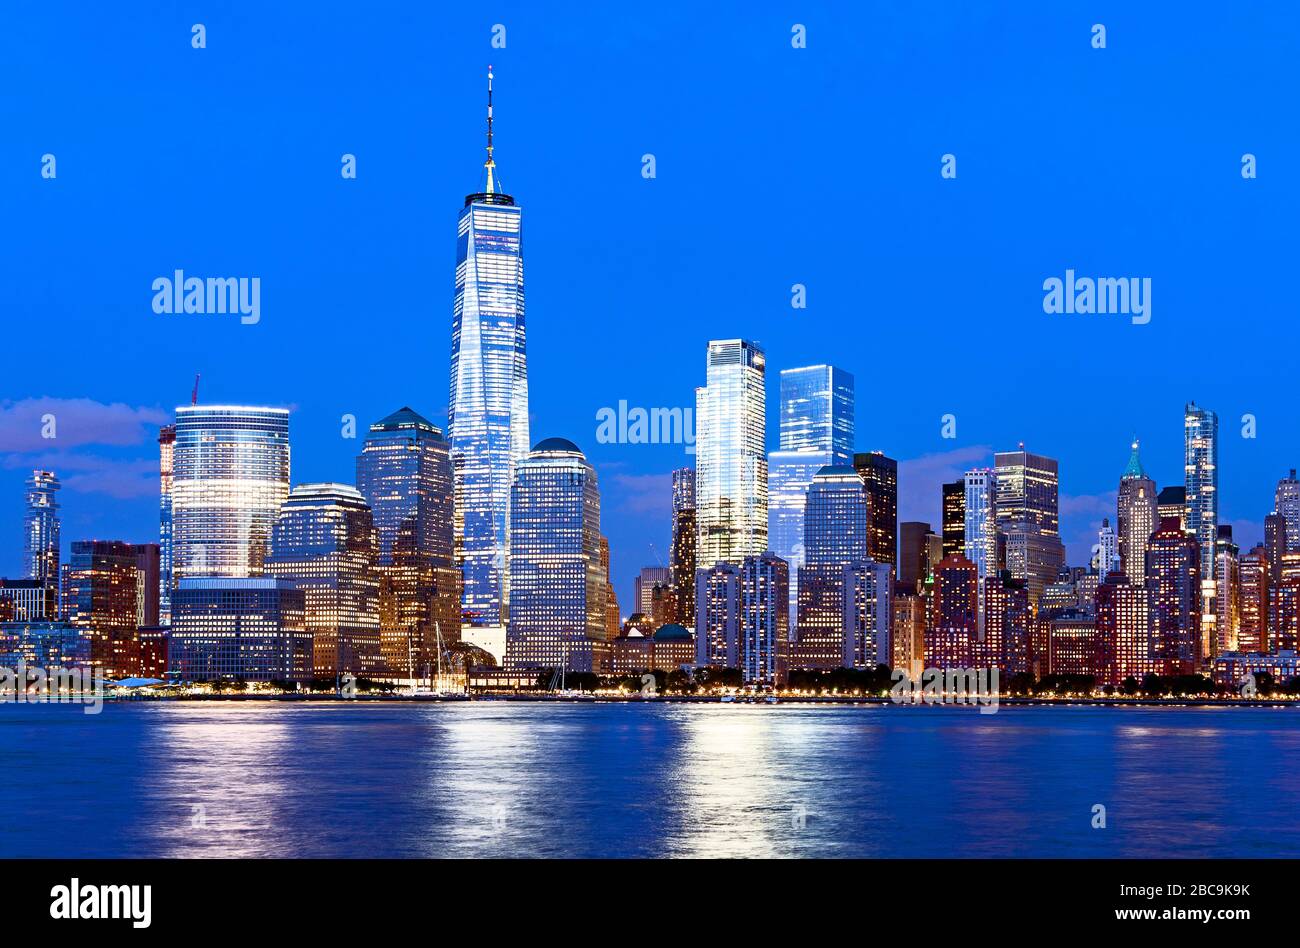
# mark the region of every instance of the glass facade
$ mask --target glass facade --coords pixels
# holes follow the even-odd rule
[[[160,452],[160,518],[159,541],[160,556],[159,571],[159,623],[169,627],[171,612],[171,594],[173,586],[173,515],[172,502],[174,459],[174,450],[176,430],[174,424],[161,427],[158,440]]]
[[[788,587],[790,566],[782,559],[768,551],[760,556],[746,558],[740,572],[741,613],[738,626],[740,666],[745,682],[771,684],[776,680],[778,650],[789,638]]]
[[[824,466],[851,464],[853,456],[855,398],[853,375],[829,364],[781,370],[780,374],[779,449],[768,455],[768,547],[789,564],[790,617],[796,614],[798,598],[798,572],[803,563],[803,522],[807,489],[814,475]]]
[[[1198,408],[1193,402],[1185,406],[1185,496],[1186,518],[1185,527],[1198,541],[1200,553],[1200,575],[1205,578],[1214,576],[1214,549],[1217,536],[1218,512],[1217,473],[1218,457],[1218,436],[1217,415],[1212,411]]]
[[[454,299],[448,428],[454,475],[457,556],[462,574],[462,612],[471,625],[498,625],[503,621],[507,596],[509,507],[515,465],[528,453],[529,433],[521,210],[507,194],[489,193],[470,196],[460,214]]]
[[[305,627],[313,638],[313,676],[328,679],[345,672],[369,679],[381,675],[377,573],[374,568],[376,551],[371,509],[360,492],[347,484],[303,484],[294,488],[282,508],[273,531],[265,565],[267,574],[287,580],[293,588],[304,591]]]
[[[765,444],[766,399],[765,388],[765,353],[749,340],[712,340],[708,346],[706,386],[697,390],[696,493],[697,509],[697,567],[706,568],[722,561],[739,566],[746,556],[763,554],[768,545],[768,478]]]
[[[808,490],[804,529],[804,566],[800,569],[797,630],[801,657],[816,667],[837,667],[842,664],[845,651],[845,625],[844,588],[846,568],[868,560],[867,501],[861,477],[851,466],[826,466],[817,473]]]
[[[505,662],[508,669],[565,667],[574,671],[599,671],[604,656],[601,647],[605,640],[605,575],[601,564],[600,501],[596,474],[576,445],[562,438],[542,440],[517,467],[511,501],[510,602]]]
[[[59,582],[60,534],[57,494],[61,484],[53,472],[34,470],[26,482],[26,505],[24,521],[24,567],[27,578],[34,579],[56,588]]]
[[[356,485],[371,507],[375,531],[380,588],[381,650],[389,674],[399,678],[426,677],[429,670],[436,669],[439,633],[445,645],[460,640],[460,575],[455,562],[452,464],[449,445],[438,428],[409,408],[405,407],[373,424],[356,463]]]
[[[863,480],[868,504],[868,556],[876,562],[896,565],[898,521],[897,515],[898,477],[896,460],[885,456],[881,451],[854,454],[853,465]]]
[[[234,406],[178,406],[172,488],[172,565],[174,579],[204,576],[245,577],[261,574],[269,535],[289,491],[290,456],[287,409]]]
[[[780,375],[780,423],[779,446],[781,451],[828,451],[831,457],[827,464],[846,465],[852,462],[855,433],[855,382],[851,373],[833,366],[819,365],[781,370]]]
[[[71,556],[65,575],[63,590],[64,618],[91,641],[92,664],[107,678],[123,678],[138,674],[140,610],[138,552],[131,545],[118,541],[76,541],[71,544]]]
[[[248,681],[308,682],[313,673],[313,641],[305,623],[305,593],[285,580],[272,577],[221,578],[179,578],[173,595],[173,623],[168,642],[168,677],[184,681],[206,681],[216,679],[238,679]]]

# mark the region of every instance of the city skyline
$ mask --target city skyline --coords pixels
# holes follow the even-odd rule
[[[1192,398],[1220,414],[1221,518],[1244,551],[1261,539],[1275,480],[1295,464],[1280,394],[1219,372],[1190,383],[1168,366],[1148,366],[1141,410],[1068,413],[1059,399],[1029,400],[991,384],[979,401],[952,387],[908,385],[911,365],[937,366],[942,356],[905,315],[936,235],[909,223],[901,202],[918,202],[951,227],[965,228],[996,204],[1020,225],[1031,207],[989,163],[994,131],[1004,162],[1009,148],[1053,155],[1056,171],[1031,175],[1039,196],[1069,193],[1053,180],[1098,160],[1092,143],[1052,149],[1063,128],[1034,143],[1002,120],[986,133],[937,121],[928,97],[954,74],[932,49],[909,63],[894,44],[859,80],[900,76],[899,96],[873,117],[881,128],[919,120],[931,151],[892,156],[867,148],[867,131],[839,125],[840,142],[859,156],[861,173],[844,182],[848,195],[872,199],[873,225],[861,241],[884,256],[872,266],[871,343],[860,336],[858,287],[834,276],[840,250],[811,252],[794,237],[725,257],[742,277],[717,298],[706,267],[676,235],[685,201],[734,126],[759,122],[747,101],[715,129],[704,124],[696,78],[669,77],[658,95],[686,120],[682,132],[632,123],[616,104],[633,96],[626,50],[583,29],[569,39],[606,66],[594,105],[615,118],[612,132],[590,127],[591,102],[552,107],[554,83],[576,82],[589,66],[546,61],[524,44],[488,52],[477,18],[453,12],[432,70],[372,118],[333,123],[323,132],[296,125],[282,160],[306,171],[309,148],[332,148],[317,170],[288,182],[283,199],[310,223],[332,214],[359,233],[381,220],[393,237],[383,258],[352,240],[303,243],[322,273],[352,275],[315,284],[277,253],[272,239],[209,216],[183,240],[182,254],[263,275],[269,311],[251,328],[151,313],[136,259],[152,274],[173,270],[178,251],[130,227],[118,235],[124,250],[65,251],[88,262],[67,292],[92,279],[103,285],[111,321],[79,315],[63,291],[38,292],[17,279],[11,306],[20,317],[52,313],[82,333],[86,352],[112,351],[116,372],[52,374],[25,360],[15,367],[5,394],[3,495],[12,497],[35,466],[60,475],[65,557],[72,538],[156,539],[156,433],[202,372],[201,403],[289,405],[298,437],[294,482],[346,481],[359,443],[338,437],[344,413],[364,424],[407,403],[442,427],[448,388],[445,314],[455,253],[448,239],[456,204],[481,185],[484,65],[496,64],[500,153],[511,191],[529,208],[530,400],[535,435],[571,438],[600,473],[615,590],[625,605],[639,569],[667,559],[669,472],[692,460],[679,445],[605,445],[595,439],[595,411],[619,403],[690,407],[705,342],[737,335],[759,341],[768,355],[767,403],[776,406],[779,369],[834,361],[858,378],[857,451],[881,450],[900,461],[899,519],[941,523],[932,482],[950,481],[1019,443],[1061,462],[1062,535],[1070,564],[1083,562],[1103,516],[1113,516],[1114,470],[1135,433],[1157,486],[1181,484],[1182,432],[1168,422]],[[1028,356],[1044,360],[1090,349],[1099,356],[1077,368],[1091,392],[1126,378],[1122,347],[1173,348],[1210,325],[1232,286],[1237,333],[1221,334],[1219,357],[1253,366],[1252,377],[1267,380],[1276,352],[1245,348],[1253,322],[1268,311],[1272,284],[1228,282],[1272,265],[1274,249],[1213,243],[1218,268],[1203,265],[1210,246],[1177,245],[1152,258],[1142,242],[1120,239],[1112,254],[1151,260],[1161,304],[1146,327],[1044,316],[1039,285],[1064,260],[1105,268],[1115,234],[1086,216],[1036,223],[1032,251],[1009,225],[992,233],[1023,266],[980,255],[947,260],[953,286],[992,284],[987,301],[933,286],[921,309],[940,322],[973,306],[1013,321]],[[240,208],[247,205],[201,161],[149,179],[86,139],[54,183],[13,173],[16,210],[36,222],[38,248],[85,239],[63,226],[92,168],[142,205],[174,189],[199,188]],[[1147,175],[1100,171],[1115,201],[1150,211],[1195,180],[1212,220],[1262,225],[1295,185],[1267,174],[1248,183],[1197,142],[1189,160]],[[414,339],[420,373],[383,371],[318,373],[333,335],[301,333],[304,319],[363,338],[377,305],[389,313],[399,349]],[[836,36],[812,23],[813,64],[787,88],[760,86],[784,101],[823,115],[820,92],[843,88],[843,65],[865,40],[849,29]],[[768,162],[736,162],[737,188],[777,188],[766,215],[738,206],[737,230],[771,232],[770,219],[806,223],[798,186],[773,183]],[[601,194],[619,214],[614,240],[586,235],[569,212],[574,194]],[[753,144],[772,159],[814,173],[812,139],[763,132]],[[788,38],[757,25],[725,23],[762,57],[787,63]],[[1292,140],[1246,104],[1255,127],[1233,133],[1262,155]],[[1089,51],[1050,34],[1048,52],[1074,76],[1090,75]],[[291,342],[304,353],[268,374],[248,371],[245,350],[275,351]],[[419,116],[398,165],[384,156],[398,109]],[[625,360],[657,320],[655,371],[628,374]],[[159,40],[151,26],[138,38],[92,16],[93,26],[128,50]],[[33,113],[18,142],[40,155],[52,128]],[[255,125],[273,114],[243,85],[229,91]],[[36,43],[9,62],[63,62],[59,50]],[[32,105],[58,116],[68,105],[58,88],[39,91]],[[955,150],[963,169],[952,183],[938,178],[938,155]],[[1128,82],[1155,68],[1106,50]],[[610,312],[626,313],[587,337],[566,330]],[[39,440],[39,417],[47,407],[59,418],[59,439]],[[358,155],[359,177],[343,182],[335,164],[344,151]],[[263,187],[264,172],[240,161],[238,187]],[[1239,24],[1229,22],[1218,40],[1228,52],[1246,42]],[[316,38],[327,48],[347,44],[343,31],[319,24]],[[692,37],[679,55],[700,67],[707,43]],[[592,263],[576,283],[564,261],[576,250]],[[16,553],[0,550],[0,574],[20,576]],[[641,178],[640,158],[649,151],[659,158],[657,178]],[[941,10],[930,30],[951,30],[963,15]],[[973,361],[997,351],[972,337],[964,354]],[[1281,61],[1256,48],[1252,62],[1265,75]],[[706,76],[738,65],[710,50]],[[1239,437],[1244,414],[1259,418],[1258,439]],[[808,309],[791,309],[790,287],[807,287]],[[72,369],[94,366],[79,349],[62,355]],[[1011,28],[1043,37],[1036,13]],[[0,525],[11,533],[22,514],[7,504]],[[14,246],[13,265],[37,267],[24,246]],[[768,410],[766,447],[775,449],[778,419]],[[946,413],[956,415],[957,439],[940,437]],[[135,343],[124,352],[108,344],[124,328]],[[642,272],[680,272],[662,289]],[[70,71],[94,69],[102,53],[93,50]],[[588,381],[575,389],[567,367],[582,365]],[[1168,56],[1187,37],[1170,27]],[[898,199],[881,194],[872,179],[888,180]],[[670,305],[688,289],[700,306]],[[188,91],[182,86],[152,92],[167,100]],[[1145,14],[1132,12],[1126,29],[1141,29]],[[867,395],[891,400],[884,412]],[[199,147],[183,133],[178,148]],[[428,88],[450,91],[428,102]]]

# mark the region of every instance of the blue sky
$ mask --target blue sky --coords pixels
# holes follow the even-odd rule
[[[1246,545],[1259,539],[1277,478],[1300,462],[1293,397],[1296,302],[1291,280],[1297,200],[1294,53],[1300,17],[1290,3],[1147,5],[1116,3],[690,5],[663,2],[620,13],[601,5],[143,3],[124,13],[83,5],[28,5],[8,11],[0,43],[0,257],[6,336],[0,419],[0,576],[19,572],[23,476],[38,463],[63,474],[64,538],[156,539],[156,428],[202,372],[200,400],[292,406],[293,481],[351,480],[358,443],[339,436],[343,413],[367,423],[407,403],[442,424],[446,413],[456,213],[481,180],[485,65],[496,65],[498,163],[504,184],[524,208],[532,433],[575,440],[598,468],[619,596],[626,606],[635,570],[668,554],[669,471],[690,461],[680,446],[596,444],[596,412],[604,406],[692,407],[709,338],[757,338],[769,352],[769,437],[774,446],[777,369],[833,361],[856,374],[858,445],[901,459],[902,518],[938,519],[938,483],[1018,443],[1061,460],[1063,533],[1073,562],[1083,562],[1137,433],[1147,468],[1161,485],[1181,481],[1181,405],[1190,398],[1220,413],[1222,514]],[[151,281],[180,267],[192,275],[261,277],[262,320],[153,314]],[[1151,278],[1153,319],[1043,314],[1043,281],[1070,268],[1082,275]],[[53,443],[32,435],[45,409],[60,418]],[[340,178],[342,154],[357,155],[358,179]],[[807,285],[807,309],[790,307],[792,284]],[[191,24],[207,26],[207,49],[191,48]],[[943,414],[957,415],[957,439],[940,438]],[[1240,176],[1245,152],[1258,156],[1258,179]],[[1091,24],[1106,24],[1107,48],[1091,48]],[[957,156],[957,179],[939,177],[944,153]],[[807,26],[807,49],[791,48],[794,23]],[[1257,416],[1257,438],[1240,437],[1244,413]],[[43,154],[56,155],[57,178],[40,177]],[[641,177],[643,154],[655,154],[657,178]],[[490,47],[496,23],[506,26],[506,48]]]

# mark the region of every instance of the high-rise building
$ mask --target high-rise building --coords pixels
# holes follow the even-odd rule
[[[1247,553],[1242,555],[1239,562],[1240,606],[1240,627],[1238,635],[1238,650],[1247,653],[1269,652],[1270,575],[1268,554],[1263,544],[1258,544]]]
[[[27,578],[37,580],[53,588],[58,589],[60,573],[60,526],[58,514],[59,505],[56,496],[61,484],[53,472],[35,469],[26,482],[26,503],[24,521],[24,570]]]
[[[287,409],[237,406],[192,405],[177,407],[172,491],[173,539],[173,578],[208,576],[241,577],[261,575],[269,535],[289,490],[290,453]]]
[[[687,507],[676,512],[674,516],[670,570],[672,587],[677,611],[677,623],[693,628],[695,620],[695,578],[696,562],[695,553],[697,538],[695,508]]]
[[[976,568],[978,579],[976,590],[979,606],[977,612],[978,633],[982,634],[985,611],[983,607],[984,588],[983,579],[996,575],[999,569],[996,509],[996,473],[988,469],[976,469],[966,473],[964,480],[965,489],[964,506],[965,517],[964,534],[964,555]],[[1023,570],[1028,568],[1029,558],[1027,554],[1021,564]]]
[[[1177,519],[1164,519],[1148,544],[1147,559],[1148,587],[1151,593],[1151,652],[1168,674],[1191,674],[1194,670],[1199,650],[1200,622],[1200,559],[1199,545],[1194,535],[1179,528]]]
[[[925,632],[925,665],[943,669],[969,666],[973,655],[973,646],[979,639],[977,620],[980,595],[978,591],[980,583],[977,565],[962,555],[947,556],[936,566],[931,602],[931,612]]]
[[[1058,501],[1058,464],[1056,460],[1025,451],[1022,444],[1018,451],[995,453],[995,520],[998,527],[1024,522],[1047,536],[1059,536]]]
[[[122,541],[73,541],[70,560],[64,570],[63,593],[63,611],[66,621],[90,639],[92,663],[103,676],[111,679],[138,675],[140,657],[138,632],[140,615],[139,583],[141,579],[136,548]]]
[[[738,667],[740,653],[739,632],[741,609],[740,569],[726,562],[720,562],[711,567],[698,570],[696,576],[697,621],[696,626],[696,664],[704,666]]]
[[[1118,550],[1118,541],[1116,531],[1111,526],[1108,518],[1103,518],[1103,523],[1098,532],[1098,540],[1095,560],[1099,578],[1102,582],[1110,572],[1121,570],[1121,562]]]
[[[964,479],[942,485],[942,558],[957,555],[965,555],[965,483]]]
[[[825,464],[846,465],[851,463],[855,436],[855,382],[851,373],[831,365],[818,365],[781,370],[780,375],[780,416],[779,445],[782,452],[829,452],[830,458]]]
[[[843,601],[844,636],[842,665],[849,668],[870,669],[880,665],[890,666],[892,657],[891,626],[893,614],[893,586],[892,569],[888,563],[866,560],[845,566]]]
[[[1005,675],[1032,672],[1031,615],[1026,583],[1003,574],[984,580],[985,590],[986,618],[984,637],[976,641],[973,647],[975,663],[980,667],[998,667]]]
[[[1296,469],[1290,469],[1288,477],[1279,480],[1275,492],[1275,502],[1274,511],[1284,517],[1286,522],[1286,546],[1288,552],[1300,551],[1300,482],[1296,476]]]
[[[898,527],[897,508],[898,486],[897,461],[878,451],[854,454],[853,466],[863,480],[868,509],[868,557],[878,563],[886,563],[892,566],[897,564],[897,539]]]
[[[791,576],[789,584],[790,600],[788,611],[792,617],[797,611],[799,570],[805,563],[803,535],[807,490],[817,472],[830,464],[831,452],[826,450],[803,450],[799,451],[772,451],[768,456],[769,497],[768,520],[768,535],[770,549],[789,563]]]
[[[1198,408],[1193,402],[1185,406],[1185,485],[1186,529],[1197,538],[1200,554],[1200,576],[1212,578],[1218,520],[1218,438],[1217,415],[1212,411]]]
[[[346,484],[323,483],[296,485],[283,505],[272,533],[265,571],[304,591],[305,626],[313,638],[313,677],[328,678],[350,673],[360,678],[376,678],[386,671],[381,665],[378,575],[375,570],[376,543],[372,511],[361,492]]]
[[[1187,530],[1186,489],[1181,485],[1170,485],[1159,490],[1157,497],[1157,516],[1155,529],[1159,529],[1159,524],[1166,519],[1173,519],[1177,521],[1179,529]]]
[[[931,539],[935,537],[928,522],[907,521],[900,524],[899,531],[898,583],[916,592],[930,571]],[[937,563],[941,556],[932,561]]]
[[[805,564],[800,571],[797,617],[797,664],[817,668],[835,668],[842,664],[845,651],[845,580],[847,567],[867,561],[867,500],[862,480],[853,467],[825,466],[815,475],[808,492],[804,529]]]
[[[1217,531],[1214,578],[1216,614],[1213,640],[1204,644],[1201,658],[1211,660],[1224,652],[1239,651],[1238,644],[1241,626],[1241,599],[1239,549],[1232,539],[1232,527],[1228,524],[1219,524]]]
[[[1056,460],[1025,451],[1022,444],[1017,451],[995,453],[995,527],[1006,536],[1006,564],[1013,578],[1026,582],[1032,609],[1037,610],[1040,590],[1054,581],[1064,561],[1064,548],[1059,538],[1058,493],[1058,464]],[[967,552],[968,556],[979,565],[981,560]],[[970,495],[968,490],[967,502],[969,511]]]
[[[160,428],[158,441],[160,458],[159,596],[159,624],[170,626],[171,608],[171,594],[173,586],[173,496],[174,449],[176,433],[175,425],[165,425]]]
[[[776,675],[778,650],[789,639],[788,591],[789,565],[770,551],[758,556],[746,557],[740,569],[740,615],[737,629],[739,666],[747,683],[774,683]]]
[[[313,639],[305,624],[305,593],[282,578],[260,577],[179,577],[173,598],[173,621],[167,647],[169,677],[182,681],[206,681],[218,679],[296,683],[309,682],[313,674]]]
[[[604,578],[605,604],[605,642],[612,642],[619,637],[621,630],[621,625],[618,602],[612,582],[611,573],[611,556],[608,538],[602,535],[600,539],[600,561],[602,574]]]
[[[158,627],[160,618],[161,570],[161,549],[159,544],[131,544],[130,548],[136,559],[137,575],[137,626],[141,628],[148,627]]]
[[[1124,574],[1110,574],[1098,587],[1095,597],[1095,625],[1099,657],[1097,663],[1104,671],[1103,678],[1112,683],[1119,684],[1130,678],[1140,682],[1145,674],[1163,672],[1163,666],[1154,656],[1152,648],[1151,597],[1147,585],[1134,583]]]
[[[493,148],[492,75],[489,71],[485,183],[482,191],[467,196],[459,218],[453,318],[448,429],[454,475],[456,552],[463,576],[462,612],[470,625],[499,626],[506,619],[510,505],[515,468],[529,452],[528,389],[521,220],[521,210],[512,197],[499,190]]]
[[[1132,454],[1120,480],[1117,499],[1118,551],[1122,570],[1134,586],[1144,586],[1147,542],[1157,526],[1157,503],[1156,484],[1144,472],[1138,455],[1138,440],[1132,441]]]
[[[914,681],[920,680],[924,670],[924,638],[926,625],[925,612],[926,606],[923,597],[917,593],[908,591],[909,587],[899,585],[900,590],[893,600],[893,625],[891,630],[892,648],[891,668],[901,669]]]
[[[583,672],[602,671],[605,640],[604,577],[600,560],[600,499],[596,473],[576,444],[561,437],[542,440],[517,466],[510,504],[510,598],[505,661],[508,670],[559,668]]]
[[[652,602],[656,587],[671,589],[671,571],[669,567],[659,566],[642,567],[634,582],[634,587],[633,610],[648,616],[653,616]]]
[[[767,550],[768,530],[767,461],[765,451],[765,354],[755,343],[739,339],[710,341],[708,349],[706,386],[697,390],[696,490],[697,512],[697,563],[706,564],[726,562],[739,566],[746,556],[759,555]]]
[[[424,677],[437,668],[439,636],[445,645],[460,640],[459,572],[455,562],[452,464],[449,445],[439,428],[407,406],[372,424],[356,461],[356,487],[371,509],[376,551],[375,568],[379,591],[380,651],[386,674],[401,679]]]
[[[11,617],[7,621],[31,622],[42,621],[55,621],[59,614],[59,604],[57,598],[58,587],[37,579],[8,579],[0,578],[0,599],[13,604]]]

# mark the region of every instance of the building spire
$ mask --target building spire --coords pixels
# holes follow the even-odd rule
[[[1135,436],[1131,444],[1132,453],[1127,466],[1121,477],[1121,480],[1136,479],[1145,477],[1145,473],[1142,467],[1139,457],[1139,442]]]
[[[494,174],[495,164],[493,156],[493,116],[492,87],[493,77],[492,66],[488,65],[487,128],[487,143],[486,147],[487,157],[484,165],[486,172],[486,184],[485,193],[490,194],[495,193],[494,180]]]

